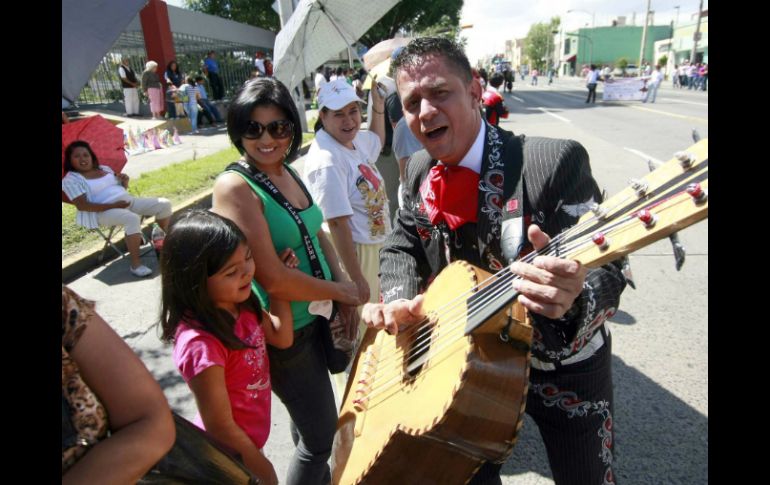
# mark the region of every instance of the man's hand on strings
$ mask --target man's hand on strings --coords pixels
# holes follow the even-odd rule
[[[364,305],[362,312],[362,318],[367,325],[376,329],[384,329],[392,335],[397,335],[399,327],[403,327],[408,325],[418,323],[426,316],[422,309],[423,299],[423,295],[418,295],[413,300],[401,299],[385,304],[380,303],[376,304],[368,303]]]
[[[573,303],[582,290],[587,271],[587,268],[576,261],[552,256],[537,256],[530,262],[516,261],[509,267],[512,272],[522,277],[513,281],[513,288],[520,292],[518,299],[523,306],[532,312],[540,314],[552,319],[560,318],[570,309]],[[550,241],[550,237],[541,230],[538,226],[533,224],[528,227],[528,238],[536,251],[542,250]]]

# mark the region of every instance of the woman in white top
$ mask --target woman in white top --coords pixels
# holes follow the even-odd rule
[[[378,88],[372,90],[372,106],[373,112],[368,131],[360,131],[362,101],[356,94],[355,89],[342,78],[322,86],[319,95],[319,117],[316,136],[305,160],[304,178],[311,195],[322,211],[338,254],[348,275],[357,284],[361,301],[379,302],[379,250],[390,231],[389,206],[383,179],[375,165],[385,140],[384,113],[384,100]],[[360,328],[360,339],[365,328]],[[375,78],[372,86],[377,85]]]
[[[162,229],[167,230],[172,208],[170,201],[164,198],[140,198],[130,195],[127,191],[129,177],[125,174],[115,174],[110,167],[99,165],[96,155],[87,142],[79,140],[68,145],[65,151],[64,169],[68,172],[62,180],[62,190],[77,209],[76,223],[91,230],[100,226],[124,225],[127,245],[131,261],[130,272],[136,276],[143,277],[151,274],[152,270],[141,263],[140,254],[141,235],[140,216],[154,216]]]

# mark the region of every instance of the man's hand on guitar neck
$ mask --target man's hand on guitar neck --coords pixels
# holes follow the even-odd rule
[[[540,314],[552,319],[557,319],[563,316],[571,307],[582,290],[587,271],[587,268],[576,261],[552,256],[538,256],[530,263],[516,261],[510,267],[512,272],[523,278],[513,280],[513,288],[521,293],[517,300],[529,311]],[[541,230],[538,226],[533,224],[528,227],[528,238],[537,252],[550,242],[550,237]]]
[[[380,303],[376,304],[368,303],[364,305],[362,312],[362,318],[367,326],[379,329],[384,329],[392,335],[397,335],[399,327],[416,323],[422,320],[426,316],[422,309],[423,299],[423,295],[418,295],[413,300],[401,299],[385,304]]]

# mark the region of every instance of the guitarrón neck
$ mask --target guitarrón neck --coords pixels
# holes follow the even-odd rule
[[[480,326],[500,311],[514,302],[519,293],[513,289],[511,283],[514,277],[513,273],[507,268],[505,268],[491,277],[488,284],[471,295],[467,300],[467,305],[468,311],[466,328],[464,333],[467,335]]]

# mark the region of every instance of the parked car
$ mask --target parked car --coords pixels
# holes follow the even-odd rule
[[[628,64],[625,69],[625,73],[624,74],[620,67],[615,67],[611,74],[615,77],[635,77],[639,75],[639,71],[638,67],[634,64]]]

